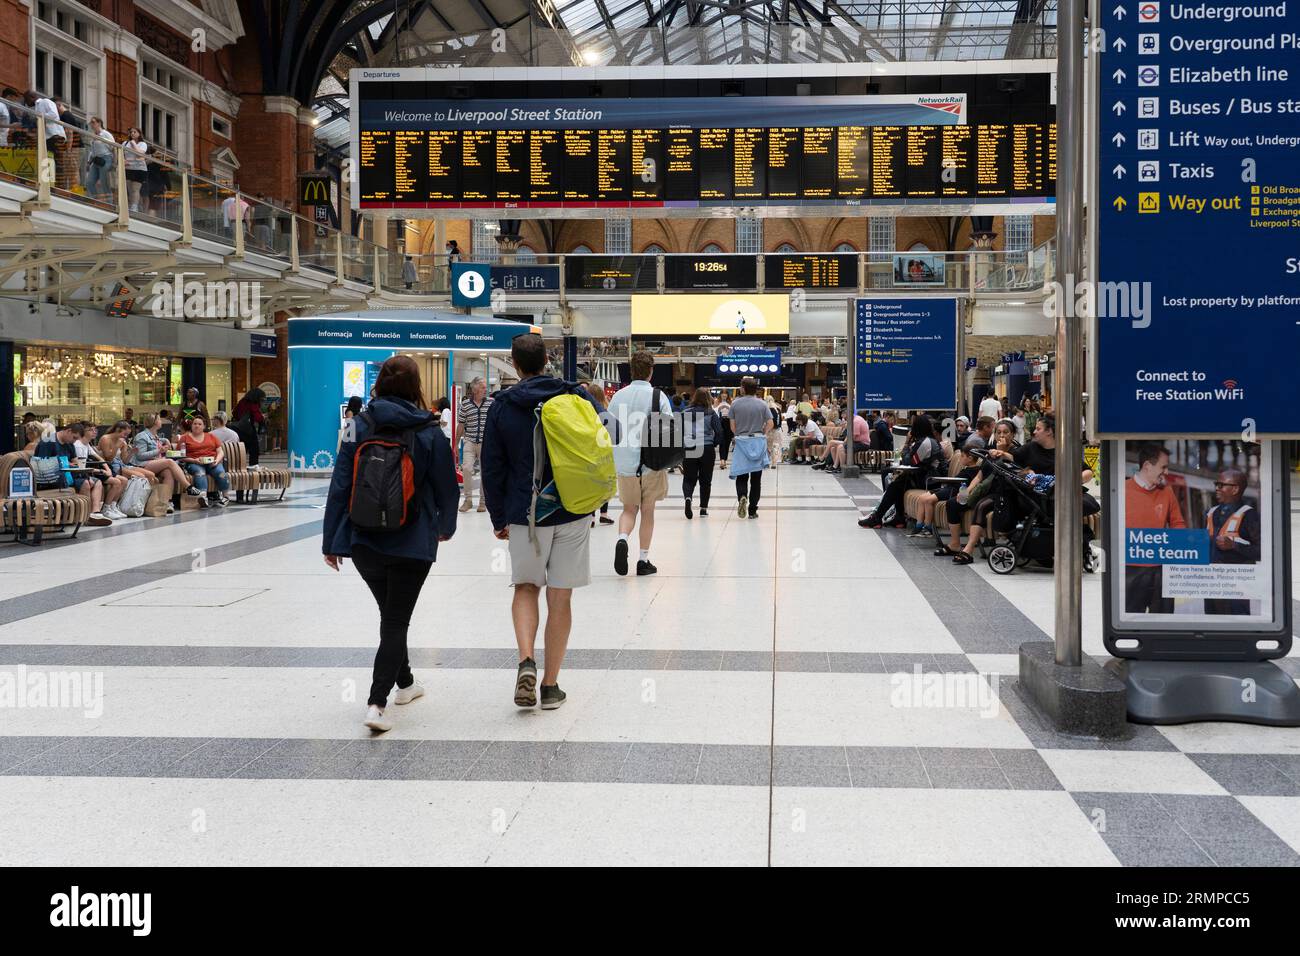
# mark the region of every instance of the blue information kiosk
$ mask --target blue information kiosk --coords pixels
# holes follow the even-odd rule
[[[327,473],[332,469],[339,438],[341,404],[353,393],[367,399],[379,366],[393,354],[427,351],[446,353],[453,362],[456,352],[508,353],[514,337],[531,332],[540,334],[540,328],[528,324],[419,309],[363,312],[355,315],[291,318],[288,323],[289,355],[289,460],[291,469],[300,473]]]

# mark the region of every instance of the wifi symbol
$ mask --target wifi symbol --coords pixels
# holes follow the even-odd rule
[[[1223,382],[1224,387],[1231,389],[1235,389],[1237,386],[1237,381],[1233,379],[1228,379]]]

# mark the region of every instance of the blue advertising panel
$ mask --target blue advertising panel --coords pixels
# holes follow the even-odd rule
[[[717,356],[716,363],[717,374],[721,376],[738,376],[768,374],[776,374],[781,372],[781,350],[777,348],[750,348],[738,347],[732,349],[730,353]]]
[[[1293,358],[1300,354],[1300,259],[1293,230],[1300,228],[1300,104],[1295,85],[1300,62],[1300,4],[1199,6],[1161,0],[1106,0],[1103,25],[1110,45],[1101,62],[1099,204],[1095,427],[1102,435],[1241,435],[1245,429],[1272,436],[1297,434]]]
[[[958,321],[957,300],[950,298],[907,297],[903,298],[861,298],[854,300],[855,329],[854,342],[857,408],[918,409],[955,409],[957,400],[957,347]]]
[[[558,291],[560,287],[560,267],[556,265],[504,265],[490,267],[490,285],[492,290],[501,289],[507,292],[545,292]]]
[[[454,262],[451,267],[451,298],[453,307],[464,308],[484,307],[490,305],[491,289],[490,267],[486,264]]]

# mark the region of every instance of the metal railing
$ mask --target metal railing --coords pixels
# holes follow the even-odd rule
[[[116,213],[112,228],[129,229],[133,219],[169,230],[181,246],[204,242],[232,248],[234,257],[265,257],[292,271],[397,297],[448,295],[450,263],[446,254],[407,255],[331,227],[320,225],[284,207],[197,172],[159,149],[116,142],[104,133],[42,115],[23,105],[8,104],[13,122],[0,140],[0,178],[33,189],[35,207],[47,207],[57,198]],[[793,291],[790,283],[768,284],[768,260],[776,256],[818,255],[834,262],[838,277],[824,285],[800,284],[805,293],[865,293],[878,290],[945,291],[976,295],[984,293],[1032,293],[1051,280],[1055,267],[1052,241],[1030,251],[894,252],[725,254],[709,258],[752,261],[753,285],[731,286],[716,291]],[[616,256],[620,271],[638,276],[634,289],[617,280],[592,288],[584,267],[602,254],[511,255],[505,252],[480,260],[496,266],[554,266],[557,274],[547,294],[557,294],[561,303],[571,295],[711,291],[700,284],[669,280],[680,273],[672,261],[692,254],[671,253]],[[0,272],[1,294],[32,294],[37,290],[3,285],[5,276],[41,263],[39,258],[13,262]]]

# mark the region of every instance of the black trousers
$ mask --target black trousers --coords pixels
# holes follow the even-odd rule
[[[761,494],[762,471],[756,471],[751,473],[737,476],[735,480],[736,485],[737,499],[748,497],[748,510],[752,513],[756,511]]]
[[[1161,596],[1162,584],[1162,568],[1158,565],[1151,566],[1131,566],[1126,568],[1125,589],[1125,612],[1130,613],[1153,613],[1170,614],[1174,612],[1174,600]]]
[[[407,641],[409,623],[422,587],[431,567],[431,562],[388,556],[364,547],[356,547],[351,558],[372,593],[380,610],[380,642],[374,663],[368,704],[385,707],[389,693],[395,684],[400,688],[409,687],[414,681],[409,664]]]
[[[733,436],[729,419],[722,419],[722,438],[719,446],[719,457],[722,462],[728,461],[729,447]]]
[[[882,520],[891,508],[896,508],[896,521],[905,516],[902,507],[904,495],[909,488],[921,486],[922,479],[915,478],[913,473],[904,473],[893,479],[885,489],[881,499],[876,508],[874,514]]]
[[[700,494],[700,507],[707,508],[709,503],[715,455],[713,447],[709,445],[699,457],[687,456],[683,461],[683,498],[691,499],[698,482]]]

